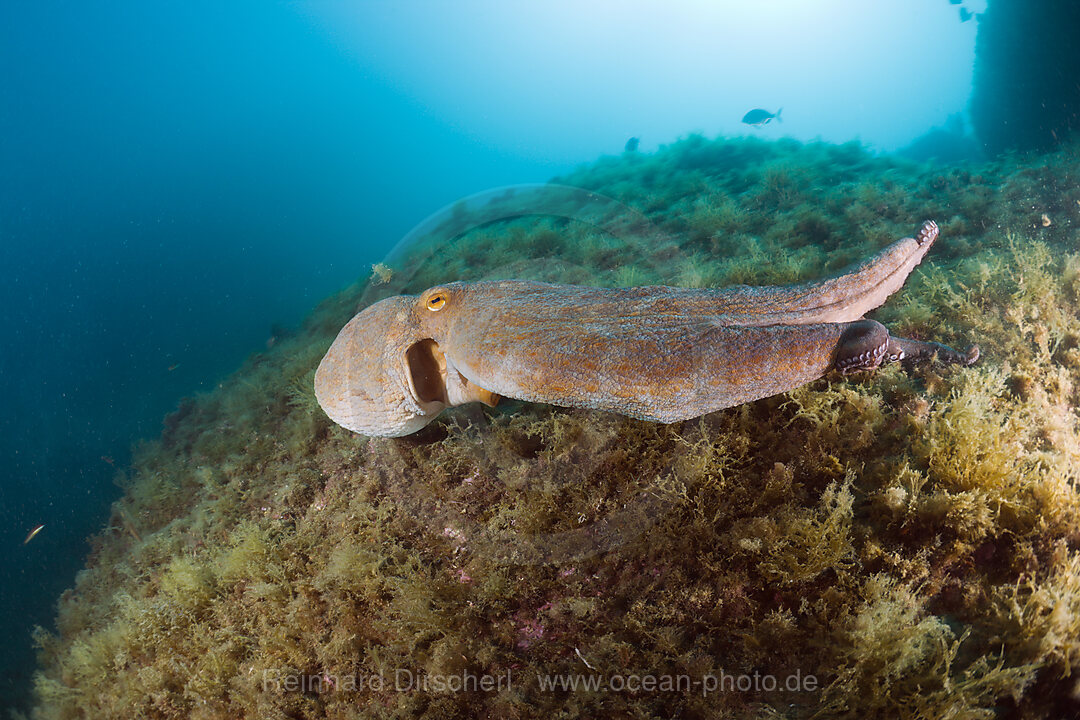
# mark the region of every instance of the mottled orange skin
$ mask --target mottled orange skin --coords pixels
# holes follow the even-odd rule
[[[554,285],[522,281],[447,284],[421,295],[415,307],[424,308],[423,298],[434,292],[448,296],[440,318],[417,318],[456,368],[474,383],[500,395],[523,400],[611,411],[647,420],[672,422],[781,392],[822,376],[829,368],[844,324],[778,325],[763,327],[727,324],[723,315],[705,314],[708,305],[699,292],[665,287],[617,289]]]
[[[692,289],[657,286],[617,289],[552,284],[514,280],[442,285],[415,296],[390,297],[363,310],[345,326],[321,363],[315,381],[317,398],[331,419],[349,429],[369,435],[397,436],[411,433],[430,422],[443,408],[476,400],[493,403],[496,395],[563,406],[604,410],[652,421],[673,422],[794,389],[836,368],[861,369],[904,356],[899,344],[913,354],[950,349],[891,338],[883,326],[859,318],[897,291],[937,237],[937,227],[928,222],[916,239],[902,238],[865,263],[828,280],[793,286]]]

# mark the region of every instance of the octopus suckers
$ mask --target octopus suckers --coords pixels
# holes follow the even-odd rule
[[[930,220],[926,220],[915,237],[916,241],[920,247],[928,242],[933,242],[937,237],[939,233],[939,228],[935,221]]]

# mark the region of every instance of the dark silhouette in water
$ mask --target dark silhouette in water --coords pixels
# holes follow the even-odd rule
[[[759,108],[750,111],[745,114],[742,119],[743,123],[758,127],[768,124],[771,120],[776,119],[779,123],[781,120],[780,115],[782,111],[782,107],[774,114]]]
[[[897,155],[921,162],[933,160],[946,163],[984,160],[985,156],[978,142],[965,132],[965,125],[961,114],[954,114],[949,116],[944,125],[940,127],[935,127],[906,146],[897,151]]]
[[[963,7],[959,9],[960,22],[965,22],[971,19],[973,15],[970,11]]]
[[[1080,87],[1077,83],[1075,69],[1080,67],[1080,44],[1075,41],[1076,30],[1080,25],[1080,4],[1073,0],[1046,0],[1036,3],[1026,0],[992,0],[979,19],[972,98],[970,109],[973,128],[987,153],[992,156],[1008,150],[1037,151],[1053,149],[1066,141],[1080,126]]]
[[[639,142],[639,138],[635,136],[628,139],[625,144],[624,149],[625,152],[635,152],[638,150]]]

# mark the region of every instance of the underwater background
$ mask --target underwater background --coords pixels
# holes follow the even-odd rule
[[[1079,20],[1070,2],[822,2],[818,3],[366,3],[9,3],[0,10],[0,286],[3,295],[0,422],[3,662],[0,701],[14,717],[261,717],[629,715],[734,716],[1065,717],[1075,715],[1080,654],[1079,490],[1080,274],[1076,52],[1067,33]],[[366,440],[330,424],[311,394],[312,371],[341,325],[372,300],[453,280],[516,277],[612,286],[774,284],[822,278],[914,231],[925,217],[938,220],[943,236],[904,290],[873,315],[908,336],[982,346],[984,359],[970,371],[933,367],[817,384],[673,427],[518,403],[447,413],[415,439]],[[727,672],[815,673],[814,693],[601,693],[536,687],[539,674],[582,673],[599,668],[704,678]],[[433,677],[513,673],[513,691],[459,693],[266,686],[265,677],[389,677],[403,666]],[[529,194],[548,180],[611,199],[600,209],[564,197],[555,209]],[[490,219],[462,198],[498,199],[512,185],[521,204]],[[780,116],[758,127],[741,121],[754,108]]]

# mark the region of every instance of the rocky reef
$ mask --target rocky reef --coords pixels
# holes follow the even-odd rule
[[[1048,151],[1070,141],[1080,126],[1080,87],[1074,70],[1080,65],[1080,45],[1076,41],[1076,29],[1080,24],[1080,5],[1070,0],[988,0],[986,12],[980,15],[974,68],[973,91],[970,110],[974,129],[986,152],[993,155],[1011,151]]]
[[[74,587],[60,599],[55,631],[40,630],[35,718],[287,718],[422,717],[1045,718],[1080,713],[1080,206],[1078,149],[976,166],[936,167],[868,155],[860,146],[690,138],[657,151],[602,159],[557,181],[612,198],[642,215],[613,234],[610,226],[557,217],[514,218],[475,226],[460,209],[461,230],[427,234],[317,309],[299,332],[252,358],[215,392],[185,401],[117,479],[124,491]],[[313,399],[313,370],[336,333],[356,310],[377,298],[450,280],[511,276],[602,285],[784,283],[824,276],[914,231],[925,217],[939,221],[942,238],[902,292],[872,315],[905,336],[983,347],[976,367],[893,367],[848,379],[829,377],[793,392],[666,427],[601,413],[516,403],[456,408],[416,435],[398,439],[360,438],[330,423]]]

